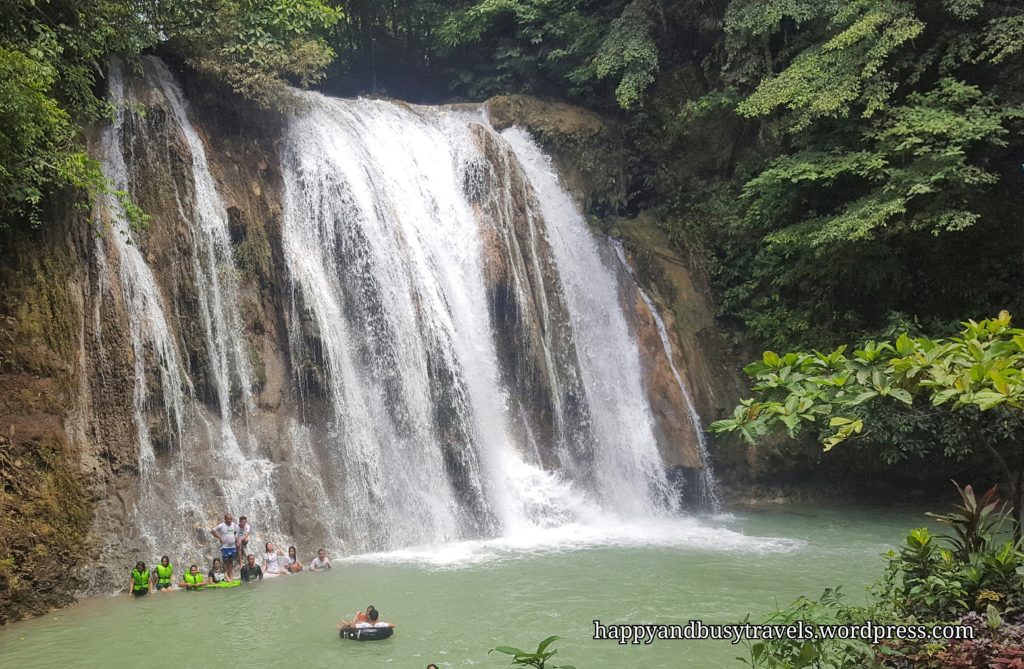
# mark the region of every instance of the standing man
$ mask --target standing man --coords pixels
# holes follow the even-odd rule
[[[237,538],[239,534],[239,526],[234,522],[232,513],[225,513],[224,518],[224,522],[216,526],[210,533],[221,542],[221,553],[224,568],[227,574],[228,580],[234,580],[233,575],[233,568],[237,553],[236,544]]]
[[[239,517],[238,524],[238,533],[236,538],[237,558],[240,565],[242,565],[244,561],[246,553],[247,545],[251,537],[252,531],[252,525],[248,523],[247,518],[245,515]]]

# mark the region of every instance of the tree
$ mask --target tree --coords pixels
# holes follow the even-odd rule
[[[736,433],[751,444],[780,427],[794,437],[806,429],[815,429],[826,451],[854,437],[869,433],[878,404],[895,403],[910,407],[923,402],[945,411],[980,410],[994,423],[1003,423],[1004,441],[985,440],[981,445],[995,457],[1011,490],[1019,532],[1024,506],[1024,329],[1011,327],[1011,316],[1003,310],[997,318],[965,322],[959,336],[946,339],[913,338],[904,333],[893,341],[868,341],[847,354],[845,345],[830,352],[793,352],[782,355],[767,350],[760,360],[743,369],[752,380],[754,396],[741,402],[731,418],[717,421],[710,426],[711,432]]]
[[[726,83],[742,95],[734,110],[742,117],[759,121],[760,154],[742,166],[735,216],[707,226],[711,248],[721,268],[723,314],[736,319],[767,346],[803,346],[829,339],[841,341],[862,332],[882,329],[888,311],[939,313],[950,320],[966,310],[988,310],[1008,306],[947,272],[939,258],[958,253],[994,267],[1019,267],[1020,255],[1007,252],[1010,245],[989,245],[994,238],[1020,239],[1016,219],[1008,214],[1018,192],[1018,165],[1009,158],[1019,152],[1022,111],[1020,52],[1024,47],[1024,10],[1020,3],[922,0],[785,1],[733,0],[725,16],[727,62],[722,72]],[[923,305],[921,292],[885,290],[887,286],[911,280],[948,287],[943,298]]]
[[[447,51],[478,47],[485,51],[472,68],[461,68],[459,74],[471,94],[484,95],[519,89],[528,90],[559,89],[568,84],[571,94],[593,99],[598,85],[605,81],[614,83],[614,99],[622,109],[640,107],[659,69],[659,49],[655,39],[664,28],[664,8],[655,0],[589,2],[582,0],[482,0],[450,15],[437,31],[438,41]]]
[[[322,36],[340,17],[340,12],[317,0],[181,0],[170,3],[155,3],[139,0],[0,0],[4,23],[0,30],[0,228],[14,221],[38,224],[40,208],[47,195],[64,189],[94,193],[108,189],[100,168],[85,152],[81,129],[110,114],[100,86],[107,56],[133,57],[160,44],[176,52],[198,69],[227,82],[234,91],[264,107],[285,105],[290,98],[288,83],[307,84],[314,82],[334,55]]]
[[[235,92],[265,108],[286,108],[292,101],[289,82],[307,86],[319,80],[335,55],[324,36],[342,17],[340,10],[330,7],[321,0],[180,0],[166,6],[158,5],[153,19],[168,37],[169,46],[182,54],[197,69],[229,84]]]

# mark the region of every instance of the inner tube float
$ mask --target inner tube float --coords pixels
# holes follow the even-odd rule
[[[386,639],[392,636],[394,632],[394,628],[390,626],[386,627],[365,627],[361,628],[349,627],[342,628],[339,632],[340,638],[363,641],[380,640]]]

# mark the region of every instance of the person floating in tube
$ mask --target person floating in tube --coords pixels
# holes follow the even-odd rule
[[[374,627],[393,627],[395,626],[379,619],[379,613],[373,605],[369,605],[364,612],[356,612],[351,620],[344,620],[338,623],[337,629],[350,628],[357,628],[355,629]]]

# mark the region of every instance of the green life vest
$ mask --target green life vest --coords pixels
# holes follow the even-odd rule
[[[138,591],[149,588],[149,574],[145,571],[140,572],[136,569],[132,569],[132,577],[134,582],[132,587],[133,591]]]
[[[155,569],[157,573],[159,585],[171,585],[173,570],[173,565],[169,563],[165,568],[162,564],[158,564]]]
[[[186,572],[184,576],[184,580],[187,586],[198,586],[202,585],[204,581],[203,577],[201,573],[197,573],[193,576],[190,572]]]

